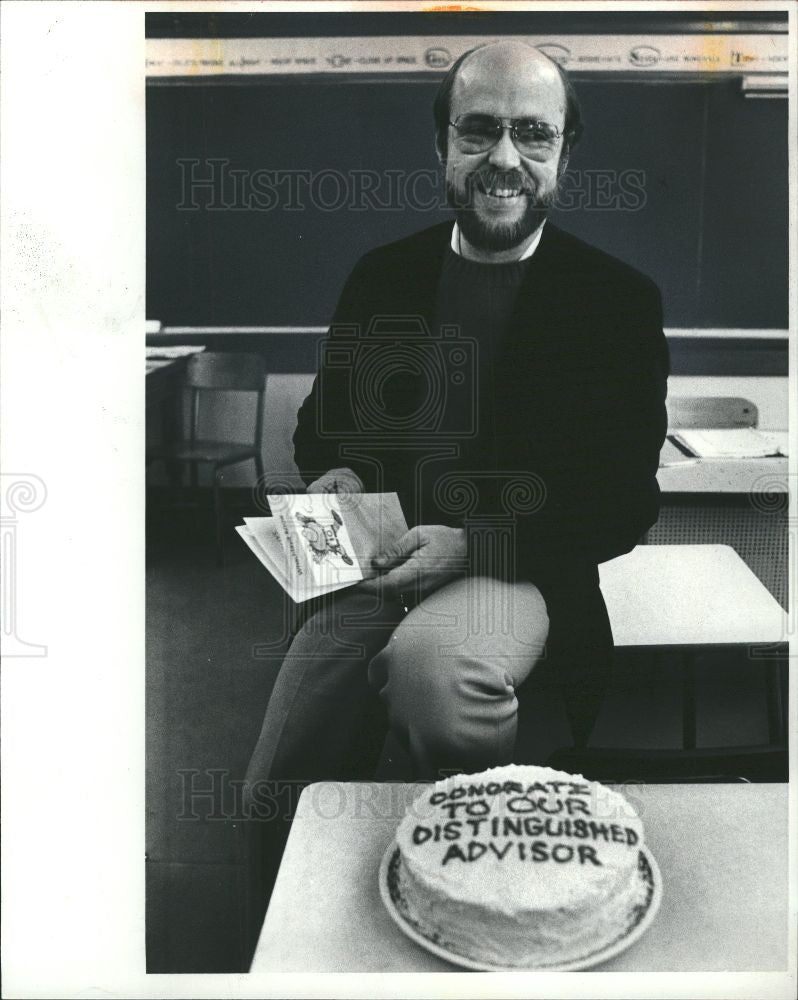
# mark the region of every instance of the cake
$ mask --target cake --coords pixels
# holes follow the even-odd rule
[[[409,808],[399,826],[388,878],[392,899],[403,918],[426,939],[475,963],[502,968],[554,967],[583,960],[620,940],[645,911],[652,889],[646,857],[643,853],[643,824],[628,801],[619,793],[582,777],[545,767],[510,765],[474,774],[453,776],[427,787]]]

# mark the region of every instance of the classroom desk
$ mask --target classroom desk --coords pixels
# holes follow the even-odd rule
[[[744,460],[704,459],[683,462],[685,456],[667,439],[660,455],[660,462],[678,463],[659,468],[657,478],[661,492],[661,507],[658,522],[647,532],[644,541],[650,544],[720,543],[732,546],[784,608],[788,604],[788,459],[783,457]]]
[[[787,785],[775,784],[685,785],[626,785],[623,790],[644,820],[647,842],[661,870],[664,890],[660,910],[646,934],[626,951],[599,967],[595,971],[771,971],[787,969],[788,898]],[[415,785],[323,783],[311,785],[302,793],[250,971],[254,973],[297,972],[447,972],[462,971],[426,951],[401,933],[385,910],[378,891],[377,874],[380,861],[407,806],[420,791]]]
[[[657,479],[663,494],[734,494],[745,496],[778,493],[786,493],[788,488],[788,459],[784,457],[749,459],[687,459],[672,442],[666,440],[660,455],[660,462],[669,463],[658,469]]]
[[[735,645],[749,648],[751,668],[766,671],[768,716],[771,744],[781,745],[785,733],[784,668],[784,647],[789,631],[786,612],[735,550],[727,545],[644,545],[599,567],[601,587],[607,607],[616,647],[665,648],[679,653],[682,688],[682,749],[694,750],[697,745],[696,669],[695,650]]]
[[[165,348],[147,348],[145,385],[146,389],[146,416],[149,423],[157,413],[159,422],[160,436],[159,445],[166,447],[178,442],[182,418],[182,392],[185,368],[190,355],[204,351],[204,347],[191,347],[182,345]],[[170,478],[174,483],[179,477],[179,470],[170,464],[169,472]]]
[[[629,553],[599,565],[600,581],[616,646],[646,646],[767,645],[783,642],[788,632],[787,615],[760,581],[731,547],[723,545],[639,545]]]
[[[164,359],[146,359],[146,412],[148,424],[159,427],[158,441],[160,446],[167,448],[175,444],[179,438],[182,414],[182,388],[186,357]],[[167,474],[173,487],[179,482],[179,470],[174,462],[167,462]],[[154,418],[159,422],[154,425]]]
[[[206,348],[199,346],[186,346],[182,345],[162,348],[146,347],[146,405],[147,409],[179,394],[186,364],[190,356],[202,352]]]
[[[177,414],[174,402],[179,395],[186,362],[186,357],[168,358],[146,358],[146,407],[148,411],[157,406],[163,406],[163,418],[169,422],[169,432],[173,431],[173,424]]]

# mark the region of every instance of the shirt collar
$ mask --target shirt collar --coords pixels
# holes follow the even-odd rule
[[[544,225],[546,220],[544,219],[536,230],[531,243],[519,259],[519,262],[529,259],[533,255],[536,250],[541,238]],[[451,238],[451,249],[457,254],[461,256],[459,248],[459,227],[456,221],[453,227]]]

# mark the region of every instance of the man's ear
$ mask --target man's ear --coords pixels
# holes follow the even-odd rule
[[[435,143],[436,154],[440,165],[445,167],[446,163],[446,150],[442,143],[440,134],[436,132]]]

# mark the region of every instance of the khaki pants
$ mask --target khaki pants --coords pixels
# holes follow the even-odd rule
[[[460,578],[440,588],[405,614],[399,603],[360,593],[354,588],[331,596],[297,633],[283,661],[247,773],[247,789],[259,782],[372,779],[389,725],[411,758],[417,779],[436,779],[444,772],[470,772],[511,762],[517,729],[517,689],[543,655],[549,624],[545,602],[537,588],[530,582],[508,583],[488,578]]]

